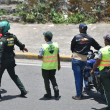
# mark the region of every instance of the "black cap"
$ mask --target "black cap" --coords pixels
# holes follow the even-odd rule
[[[82,29],[87,30],[87,25],[83,23],[79,25],[79,29]]]
[[[110,34],[108,34],[102,38],[104,38],[104,39],[110,42]]]
[[[50,31],[46,31],[48,32],[44,32],[43,34],[48,40],[52,39],[53,35]]]

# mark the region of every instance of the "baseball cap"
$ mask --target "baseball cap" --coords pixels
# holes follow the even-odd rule
[[[110,41],[110,34],[108,34],[102,38],[106,39],[104,40]]]
[[[87,25],[83,23],[81,24],[80,24],[78,28],[81,29],[87,30]]]
[[[48,32],[44,32],[43,34],[48,40],[52,39],[53,35],[50,31],[46,31]]]

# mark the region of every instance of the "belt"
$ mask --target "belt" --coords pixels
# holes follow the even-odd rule
[[[104,67],[104,69],[110,69],[110,67]]]

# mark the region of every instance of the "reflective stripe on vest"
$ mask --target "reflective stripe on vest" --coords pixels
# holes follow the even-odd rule
[[[42,46],[44,49],[43,60],[42,69],[50,70],[54,69],[58,69],[58,56],[57,58],[58,54],[58,44],[57,43],[54,43],[50,44],[43,44]]]
[[[43,59],[43,62],[47,63],[54,62],[58,61],[58,59],[54,59],[56,60],[52,60],[44,61]]]
[[[110,46],[105,46],[107,47],[101,48],[102,56],[102,58],[100,64],[99,65],[99,69],[100,71],[104,69],[105,66],[110,66]]]

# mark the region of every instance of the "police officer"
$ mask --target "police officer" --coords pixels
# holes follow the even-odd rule
[[[12,34],[7,31],[10,29],[10,25],[7,21],[4,21],[0,22],[0,34],[2,34],[2,37],[0,39],[0,87],[1,85],[1,79],[4,71],[6,68],[11,78],[15,83],[20,90],[21,92],[20,96],[23,97],[27,94],[27,92],[24,87],[18,76],[15,73],[15,69],[14,69],[16,65],[15,62],[15,58],[14,60],[15,55],[13,51],[14,49],[14,45],[16,44],[20,49],[20,50],[28,52],[27,48],[25,48],[25,45],[20,42],[15,35]],[[1,94],[0,92],[0,96],[1,98]]]
[[[56,97],[60,96],[59,95],[59,91],[55,76],[56,72],[56,69],[60,70],[60,62],[59,53],[59,49],[58,44],[51,41],[53,36],[53,35],[50,31],[46,31],[48,32],[43,33],[45,41],[46,41],[46,44],[42,44],[42,45],[39,52],[38,57],[39,59],[43,58],[42,69],[42,77],[43,75],[46,91],[48,93],[44,94],[44,97],[48,98],[52,98],[51,97],[50,83],[49,80],[50,80],[53,86],[55,98]]]
[[[106,110],[110,110],[110,34],[109,34],[105,36],[104,37],[105,43],[105,47],[101,48],[98,53],[97,59],[95,63],[93,68],[90,73],[92,76],[92,74],[95,70],[98,66],[100,71],[100,76],[101,82],[103,86],[104,92],[106,99],[106,100],[108,107],[107,106]]]
[[[83,83],[83,70],[86,65],[87,57],[88,52],[90,51],[90,47],[92,46],[97,50],[99,50],[101,47],[91,36],[87,34],[87,25],[83,23],[79,25],[79,32],[81,33],[75,36],[74,37],[71,42],[71,50],[73,54],[72,55],[72,68],[74,72],[75,80],[76,89],[77,95],[72,97],[73,99],[80,100],[82,95]]]

